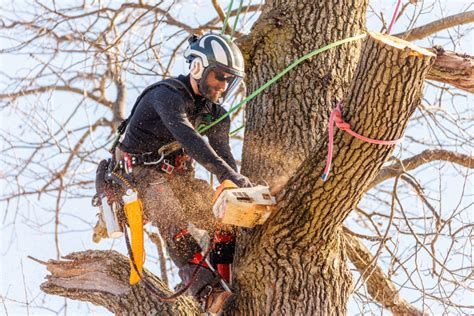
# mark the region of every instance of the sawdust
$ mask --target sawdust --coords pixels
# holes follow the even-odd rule
[[[138,168],[134,170],[134,175],[137,179],[139,192],[144,206],[144,213],[148,218],[160,231],[165,240],[169,240],[180,231],[189,227],[190,222],[198,229],[205,230],[212,233],[223,226],[217,222],[212,212],[212,202],[213,190],[206,181],[194,178],[191,173],[180,175],[167,175],[150,168]]]

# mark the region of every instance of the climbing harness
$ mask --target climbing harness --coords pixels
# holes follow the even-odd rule
[[[184,153],[184,151],[178,152],[181,148],[181,145],[177,142],[173,142],[161,147],[156,154],[152,153],[134,154],[125,152],[119,149],[117,149],[120,154],[124,158],[118,159],[121,157],[115,157],[119,167],[119,169],[124,170],[126,174],[132,174],[133,168],[138,165],[151,166],[156,166],[156,170],[170,175],[180,171],[192,168],[192,160],[190,156]]]

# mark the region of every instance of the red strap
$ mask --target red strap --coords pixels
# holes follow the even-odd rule
[[[174,241],[177,241],[184,236],[190,233],[188,231],[187,229],[184,229],[182,230],[177,234],[173,237]]]
[[[229,283],[230,282],[231,270],[231,264],[217,264],[217,268],[218,272],[223,279],[227,282]]]
[[[401,0],[398,0],[396,7],[396,8],[393,14],[392,19],[388,28],[387,33],[388,34],[390,34],[393,26],[397,17],[397,15],[401,2]]]
[[[327,159],[326,166],[323,173],[322,177],[323,181],[326,181],[330,170],[332,160],[333,142],[333,134],[334,122],[338,128],[348,133],[356,138],[369,143],[381,145],[392,145],[400,143],[403,139],[403,137],[399,139],[395,140],[379,140],[368,138],[357,133],[351,130],[350,125],[344,121],[342,117],[341,106],[342,101],[338,102],[336,106],[331,113],[330,117],[329,128],[329,138]]]
[[[200,252],[196,252],[198,253],[195,253],[193,259],[192,259],[188,262],[194,264],[198,265],[202,260],[203,258],[203,256]],[[205,261],[200,264],[204,267],[209,268],[209,267],[206,261]]]
[[[233,235],[228,233],[216,232],[213,240],[214,244],[221,243],[227,243],[232,241],[235,239]]]

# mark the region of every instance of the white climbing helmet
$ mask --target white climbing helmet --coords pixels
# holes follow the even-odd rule
[[[218,104],[222,104],[228,96],[232,94],[239,85],[244,77],[244,60],[241,52],[237,45],[224,35],[208,33],[200,37],[194,35],[189,38],[189,46],[183,55],[190,64],[191,75],[198,83],[199,90],[202,95],[211,101]]]

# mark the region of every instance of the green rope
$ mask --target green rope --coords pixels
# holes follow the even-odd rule
[[[239,15],[240,15],[243,3],[243,0],[240,0],[240,2],[236,17],[234,23],[234,24],[231,35],[231,40],[233,39],[235,31],[237,26]]]
[[[302,62],[314,56],[332,48],[339,46],[346,43],[356,41],[365,38],[367,34],[361,34],[356,36],[355,36],[334,42],[323,47],[315,50],[299,58],[282,71],[268,81],[243,100],[236,105],[230,108],[228,112],[217,119],[209,125],[198,129],[198,133],[202,133],[208,130],[223,120],[233,112],[255,97],[261,92],[283,76]]]
[[[221,34],[225,34],[225,30],[228,22],[228,19],[230,15],[232,9],[233,3],[234,0],[231,0],[228,10],[227,14],[226,14],[223,26],[221,32]]]
[[[241,125],[240,127],[230,132],[229,135],[231,137],[235,135],[241,130],[245,127],[245,125]]]

